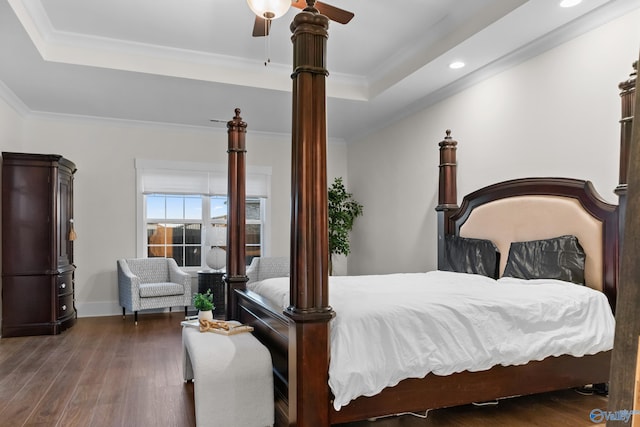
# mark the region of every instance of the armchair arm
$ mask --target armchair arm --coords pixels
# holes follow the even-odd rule
[[[182,284],[184,288],[186,297],[190,302],[191,298],[191,275],[181,270],[178,266],[176,262],[173,258],[167,258],[168,265],[169,269],[169,278],[171,282],[176,283]]]
[[[254,257],[249,265],[246,270],[246,274],[248,278],[248,283],[257,281],[259,273],[259,269],[260,257]]]
[[[133,311],[139,310],[140,306],[140,296],[139,292],[140,278],[132,273],[125,259],[119,259],[117,262],[119,301],[121,306]]]

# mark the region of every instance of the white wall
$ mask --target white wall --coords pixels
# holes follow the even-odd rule
[[[218,163],[227,164],[227,129],[202,129],[167,127],[67,119],[30,118],[25,122],[23,150],[28,152],[60,154],[75,162],[78,170],[75,176],[74,197],[74,216],[78,238],[74,244],[76,269],[76,304],[79,316],[106,315],[119,313],[116,277],[116,259],[136,256],[136,197],[134,158]],[[274,256],[285,256],[289,254],[290,136],[251,133],[247,134],[247,165],[272,166],[271,192],[272,214],[270,218],[271,238],[266,254]],[[346,149],[344,143],[329,143],[330,174],[346,176]],[[250,117],[244,117],[246,121],[250,123]]]
[[[21,131],[23,123],[23,120],[19,114],[0,97],[0,151],[17,152],[21,151],[21,147],[20,143],[21,139]],[[0,303],[0,327],[1,325],[2,307]],[[0,232],[0,239],[2,238],[1,231]],[[0,249],[0,258],[1,256],[1,247]],[[1,265],[0,267],[0,275],[1,273]]]
[[[425,271],[436,268],[436,215],[438,175],[438,143],[445,135],[445,129],[450,128],[454,139],[458,140],[458,190],[460,203],[463,195],[488,184],[508,179],[531,176],[560,176],[589,179],[608,202],[617,202],[613,191],[618,182],[620,100],[617,85],[628,78],[632,62],[637,59],[640,45],[640,11],[635,11],[459,93],[365,138],[348,143],[349,190],[364,207],[364,216],[357,220],[351,236],[352,252],[349,258],[349,274]]]
[[[21,132],[23,121],[21,115],[0,97],[0,151],[16,152],[20,151]]]
[[[640,11],[636,11],[477,85],[359,141],[329,143],[328,177],[343,176],[348,189],[364,207],[364,215],[355,222],[348,268],[350,274],[429,270],[436,267],[436,218],[438,162],[437,144],[444,136],[444,130],[450,127],[459,143],[459,194],[464,194],[495,181],[532,175],[567,176],[591,179],[606,200],[616,201],[612,192],[617,184],[620,103],[616,84],[629,76],[631,62],[638,56]],[[0,144],[2,150],[62,154],[79,166],[75,182],[76,258],[76,300],[80,316],[118,314],[115,262],[118,258],[136,256],[134,158],[226,163],[227,131],[150,126],[57,118],[22,117],[0,100]],[[272,233],[268,255],[281,256],[289,255],[290,137],[247,133],[247,165],[272,166]],[[337,260],[336,274],[345,274],[347,266],[344,260]]]

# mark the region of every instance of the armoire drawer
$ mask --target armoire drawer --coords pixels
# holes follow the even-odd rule
[[[59,319],[67,317],[72,314],[74,314],[74,294],[69,294],[67,295],[58,297],[58,309],[57,318]]]
[[[57,295],[62,296],[73,292],[73,272],[69,272],[58,275],[56,279]]]

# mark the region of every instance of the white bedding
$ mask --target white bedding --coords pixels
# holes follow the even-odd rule
[[[448,375],[455,372],[486,370],[495,365],[516,365],[564,354],[579,356],[609,350],[613,347],[614,318],[605,295],[587,287],[554,280],[523,280],[508,278],[496,280],[477,275],[437,271],[432,272],[365,276],[331,276],[329,283],[330,304],[337,314],[331,322],[329,385],[335,397],[334,406],[337,410],[359,396],[372,396],[406,378],[420,378],[432,372],[437,375]],[[284,309],[289,305],[289,278],[274,278],[250,284],[249,288]]]

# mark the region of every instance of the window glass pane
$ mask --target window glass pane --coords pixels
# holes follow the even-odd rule
[[[166,218],[171,219],[184,219],[184,197],[180,196],[166,196]]]
[[[172,246],[167,246],[167,250],[166,257],[169,258],[173,258],[175,259],[178,266],[184,266],[184,247],[180,245],[170,245]]]
[[[185,265],[183,266],[190,267],[197,267],[201,266],[201,246],[185,246]]]
[[[165,218],[165,195],[147,195],[146,198],[146,206],[147,218],[161,219]]]
[[[247,246],[245,250],[245,256],[247,261],[247,265],[251,263],[251,260],[255,257],[260,257],[261,255],[260,246]]]
[[[166,243],[166,237],[165,228],[162,224],[152,223],[147,223],[147,243],[151,245],[153,244],[157,245]]]
[[[167,224],[166,231],[167,244],[180,244],[184,243],[184,224]]]
[[[201,224],[185,224],[185,238],[184,240],[186,244],[201,244]]]
[[[204,243],[210,246],[216,246],[221,247],[226,245],[227,237],[226,228],[226,224],[215,223],[215,224],[208,224],[206,239],[208,240]]]
[[[260,215],[261,211],[260,206],[260,199],[247,199],[245,212],[246,216],[246,220],[260,220]]]
[[[246,243],[247,245],[256,244],[260,244],[260,232],[261,226],[258,224],[247,224],[246,227]]]
[[[210,207],[211,219],[222,219],[226,220],[227,214],[227,197],[218,196],[210,197],[210,203],[211,203]]]
[[[186,196],[185,199],[185,205],[184,218],[194,220],[202,220],[202,196]]]
[[[149,258],[154,257],[165,257],[165,246],[149,246],[147,255]]]

